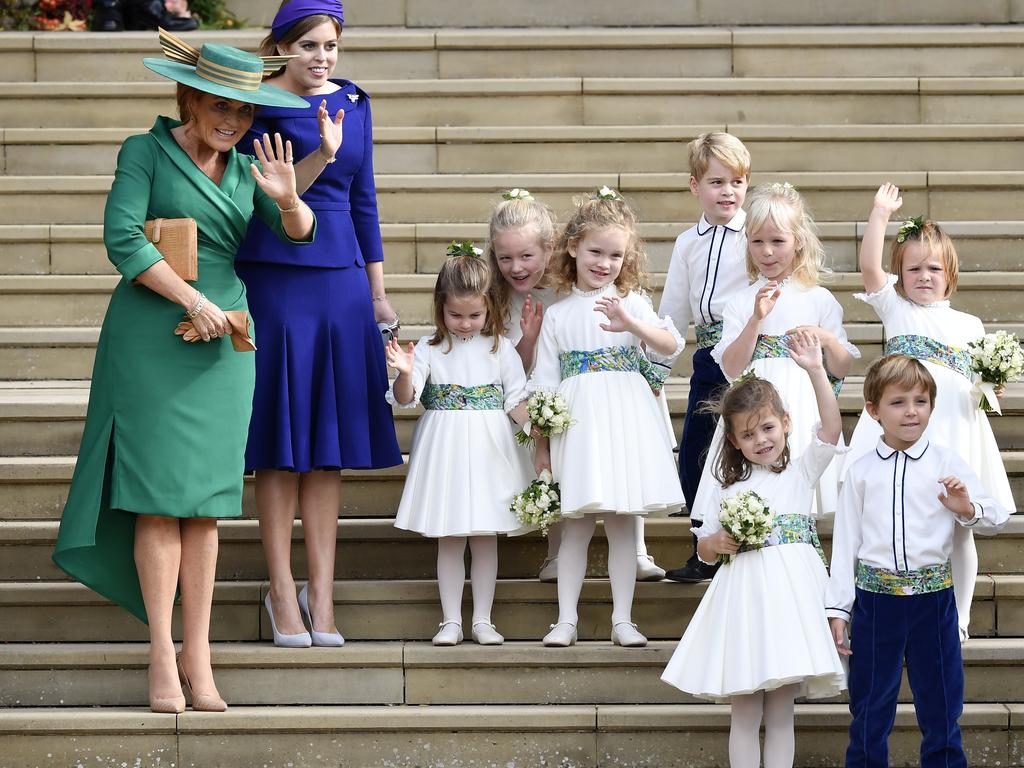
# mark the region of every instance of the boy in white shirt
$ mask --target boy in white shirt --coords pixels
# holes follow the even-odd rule
[[[958,720],[962,710],[964,687],[961,647],[949,559],[955,525],[970,526],[978,533],[993,534],[1008,520],[1008,512],[982,488],[976,476],[955,452],[929,441],[925,434],[936,395],[936,383],[922,363],[904,355],[889,355],[872,363],[864,382],[865,411],[882,425],[883,433],[875,449],[852,464],[842,487],[834,524],[831,576],[826,595],[826,611],[839,652],[850,657],[849,687],[852,721],[845,765],[849,768],[888,766],[888,736],[894,721],[904,657],[922,736],[920,763],[922,768],[967,766]],[[851,645],[845,644],[846,625],[852,621]]]
[[[701,134],[689,144],[690,190],[700,201],[703,213],[698,223],[676,238],[659,310],[660,317],[670,316],[684,339],[691,319],[695,326],[697,349],[694,353],[687,411],[679,451],[679,473],[687,510],[692,508],[716,422],[714,415],[702,412],[701,405],[716,396],[728,383],[718,365],[711,357],[711,350],[721,337],[722,311],[734,295],[749,285],[746,266],[747,241],[744,229],[745,213],[742,208],[749,180],[751,162],[749,152],[738,138],[723,132]],[[666,578],[682,582],[698,582],[712,578],[717,568],[700,562],[696,556],[696,540],[694,536],[694,552],[684,566],[667,571]],[[700,527],[700,520],[691,519],[691,526]]]

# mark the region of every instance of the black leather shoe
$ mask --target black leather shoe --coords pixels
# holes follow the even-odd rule
[[[667,570],[665,578],[672,581],[683,583],[698,583],[711,580],[714,576],[718,569],[719,564],[709,565],[702,562],[694,555],[680,568]]]

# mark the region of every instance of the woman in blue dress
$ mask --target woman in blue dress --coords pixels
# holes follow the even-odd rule
[[[280,244],[263,223],[253,223],[236,259],[238,273],[247,286],[251,313],[259,334],[256,358],[256,384],[245,466],[256,474],[256,504],[271,584],[266,600],[276,644],[289,646],[342,645],[334,620],[333,585],[338,512],[341,492],[340,468],[388,468],[402,463],[390,408],[385,399],[388,383],[380,323],[398,321],[384,291],[383,255],[373,174],[371,114],[368,96],[350,81],[329,78],[337,60],[344,11],[338,0],[292,0],[283,4],[261,49],[294,56],[269,82],[306,99],[309,109],[261,109],[252,128],[254,136],[276,132],[293,141],[296,176],[302,198],[318,216],[317,244],[302,249]],[[296,599],[290,559],[293,522],[298,511],[303,522],[310,580]]]

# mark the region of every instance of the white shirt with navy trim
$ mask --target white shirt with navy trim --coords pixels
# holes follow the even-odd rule
[[[877,568],[899,571],[910,571],[947,562],[951,554],[954,525],[961,524],[983,534],[994,534],[1008,521],[1009,513],[981,485],[976,475],[961,458],[952,451],[923,437],[904,451],[893,449],[880,438],[875,449],[852,463],[841,490],[834,525],[830,581],[826,593],[826,612],[828,616],[849,620],[855,597],[856,571],[858,562]],[[964,520],[947,509],[938,498],[944,491],[938,480],[953,475],[965,484],[975,511],[973,519]]]
[[[703,214],[697,224],[685,231],[676,239],[658,312],[660,317],[670,316],[681,336],[685,337],[690,321],[697,325],[721,321],[724,308],[734,296],[750,284],[746,266],[747,237],[744,228],[746,212],[741,210],[725,225],[711,225]]]

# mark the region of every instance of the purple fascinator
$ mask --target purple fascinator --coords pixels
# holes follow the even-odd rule
[[[339,0],[292,0],[277,13],[272,23],[271,34],[275,41],[281,40],[294,25],[304,18],[314,15],[326,15],[336,18],[340,25],[344,24],[343,4]]]

